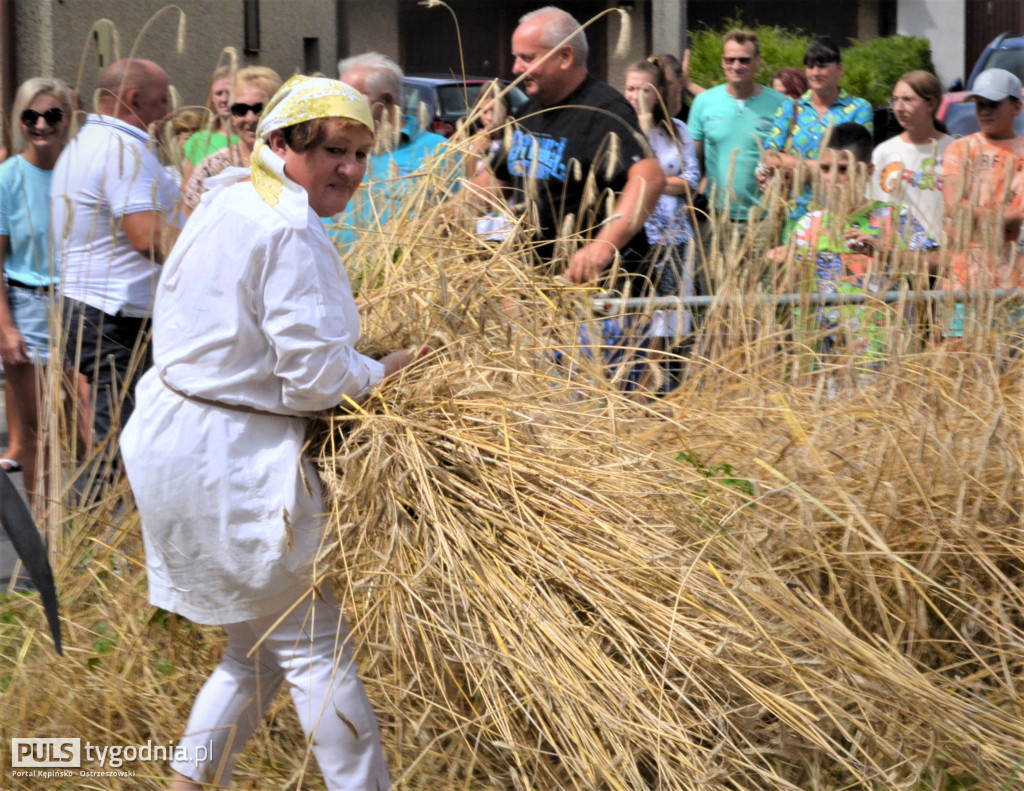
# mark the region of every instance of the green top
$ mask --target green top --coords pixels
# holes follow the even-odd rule
[[[240,137],[233,135],[229,138],[221,133],[208,130],[202,130],[192,135],[184,144],[182,149],[186,158],[195,165],[199,164],[204,158],[239,141]]]

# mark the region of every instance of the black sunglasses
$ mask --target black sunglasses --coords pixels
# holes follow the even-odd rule
[[[29,127],[35,127],[39,118],[42,117],[46,124],[51,127],[58,125],[64,119],[64,111],[58,107],[53,107],[41,113],[30,109],[24,110],[20,116],[22,123]]]
[[[752,62],[752,57],[723,57],[723,62],[727,64],[734,64],[747,65]]]
[[[230,107],[230,111],[233,117],[244,118],[250,110],[255,116],[260,116],[264,108],[264,103],[251,104],[239,103],[233,103]]]

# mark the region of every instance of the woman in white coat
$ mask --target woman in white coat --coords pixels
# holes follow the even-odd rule
[[[373,121],[366,99],[347,85],[328,79],[297,76],[288,81],[265,107],[251,160],[251,181],[236,169],[215,177],[165,265],[154,304],[153,366],[137,387],[137,406],[120,444],[142,520],[151,602],[199,623],[222,625],[229,637],[224,656],[196,699],[174,769],[174,791],[200,789],[200,783],[229,783],[233,762],[283,681],[289,686],[309,743],[329,789],[383,789],[389,786],[376,720],[355,669],[346,623],[327,585],[314,595],[315,561],[323,536],[322,502],[316,472],[301,455],[308,416],[365,393],[416,357],[412,352],[396,352],[376,361],[355,351],[360,322],[347,275],[319,219],[339,213],[362,181],[373,140]]]

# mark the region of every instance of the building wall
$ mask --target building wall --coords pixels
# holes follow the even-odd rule
[[[1024,2],[1020,0],[987,0],[983,3],[979,2],[968,3],[966,7],[965,42],[965,72],[969,73],[992,41],[997,37],[1006,33],[1019,33],[1024,31]]]
[[[348,48],[347,55],[354,55],[369,51],[376,51],[400,63],[398,0],[341,0],[346,8],[345,17],[347,23],[339,33],[344,38]],[[339,47],[344,49],[344,44]]]
[[[14,4],[17,35],[16,81],[39,75],[60,77],[78,87],[88,107],[101,70],[92,36],[94,24],[103,19],[111,20],[119,41],[118,55],[125,57],[131,54],[156,61],[167,70],[183,104],[203,104],[211,75],[224,47],[231,46],[238,52],[240,65],[262,64],[272,67],[284,76],[313,67],[333,77],[339,55],[375,50],[401,62],[401,32],[398,25],[400,0],[256,0],[260,19],[260,53],[244,54],[246,0],[178,0],[185,16],[185,45],[183,53],[177,53],[178,12],[167,9],[168,0],[0,0]],[[612,84],[621,85],[628,62],[646,56],[656,39],[657,51],[682,52],[685,23],[685,0],[636,0],[630,15],[625,52],[616,53],[620,30],[618,14],[610,14],[591,30],[594,49],[607,55],[598,68]],[[506,74],[509,29],[498,31],[501,49],[495,51],[494,73]],[[605,0],[581,0],[578,15],[588,17],[591,3],[595,12],[613,5]],[[543,2],[530,3],[517,0],[514,16]],[[463,36],[474,37],[473,25],[462,31]],[[648,31],[646,21],[654,12],[654,26]],[[434,15],[445,15],[444,9],[432,9]],[[315,53],[316,63],[308,63]]]
[[[396,61],[410,74],[436,73],[455,74],[465,73],[481,77],[512,78],[511,36],[522,15],[544,5],[544,0],[502,0],[492,5],[481,0],[449,0],[442,6],[426,7],[416,0],[398,0],[399,55]],[[609,0],[557,0],[558,5],[573,15],[585,26],[589,49],[588,66],[595,76],[605,80],[612,72],[612,52],[619,29],[616,14],[610,7]],[[637,8],[631,12],[630,41],[637,41],[636,52],[644,53],[644,18],[642,9],[647,0],[638,0]]]
[[[862,40],[869,40],[879,37],[879,22],[880,4],[879,0],[860,0],[857,6],[857,28],[853,36]]]
[[[57,76],[80,86],[83,98],[89,99],[96,87],[99,68],[89,34],[95,22],[105,18],[113,22],[118,32],[121,56],[134,55],[156,61],[166,69],[184,104],[204,104],[211,74],[224,47],[233,46],[238,52],[240,65],[264,65],[275,69],[284,77],[306,69],[308,59],[319,51],[319,68],[330,75],[336,62],[336,41],[335,0],[259,0],[260,53],[244,54],[244,0],[177,0],[185,15],[185,44],[183,53],[177,53],[178,11],[166,11],[153,21],[152,17],[170,4],[164,0],[22,0],[16,3],[16,22],[18,34],[17,77],[19,81],[32,76]],[[84,53],[85,67],[81,68]]]
[[[644,23],[644,10],[645,0],[638,0],[634,9],[629,12],[629,18],[624,31],[621,14],[611,14],[607,28],[607,50],[608,54],[607,75],[607,82],[618,90],[623,90],[626,70],[630,63],[644,58],[652,53],[647,51],[647,34]],[[619,43],[624,43],[625,47],[620,50]],[[624,39],[619,38],[624,35]]]
[[[177,13],[168,11],[153,22],[152,17],[167,6],[167,0],[2,0],[15,8],[17,81],[36,75],[59,76],[81,86],[83,97],[91,97],[99,74],[89,32],[96,21],[105,18],[113,22],[120,36],[120,54],[126,57],[137,43],[136,54],[162,63],[185,104],[203,104],[210,76],[224,46],[236,47],[242,65],[261,64],[275,68],[284,77],[312,66],[333,77],[339,52],[354,53],[373,49],[401,61],[401,34],[398,23],[400,0],[254,0],[260,12],[261,53],[244,54],[244,0],[178,0],[186,18],[185,52],[176,53]],[[626,52],[616,51],[621,26],[617,14],[610,14],[602,31],[608,82],[621,87],[626,64],[653,52],[683,53],[686,27],[710,21],[706,14],[692,12],[734,6],[718,0],[635,0],[630,19]],[[897,32],[930,38],[937,72],[944,85],[966,74],[964,30],[966,0],[897,0]],[[508,30],[501,30],[495,57],[502,68],[495,71],[506,75]],[[869,28],[866,12],[880,6],[883,0],[863,0],[857,7],[859,27]],[[746,0],[738,5],[757,9],[760,15],[779,11],[790,3],[771,2],[754,5]],[[531,5],[542,5],[515,0],[515,16]],[[595,10],[613,5],[609,0],[594,1]],[[474,29],[462,29],[462,36],[481,35]],[[148,20],[152,22],[145,34],[139,37]]]
[[[922,36],[929,39],[937,75],[944,87],[948,87],[951,82],[958,77],[966,78],[971,64],[965,64],[965,0],[900,0],[897,11],[897,33],[905,35]]]
[[[674,54],[680,58],[686,47],[687,11],[687,0],[644,0],[652,6],[650,16],[651,22],[652,52]]]

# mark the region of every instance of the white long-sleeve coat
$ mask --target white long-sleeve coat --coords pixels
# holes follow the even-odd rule
[[[360,322],[348,277],[316,214],[271,209],[248,182],[234,183],[227,173],[190,219],[163,270],[154,308],[153,366],[137,387],[135,411],[121,438],[121,448],[142,520],[151,602],[201,623],[225,625],[281,611],[310,587],[312,562],[321,543],[323,507],[315,471],[301,456],[308,414],[340,404],[345,395],[360,396],[384,378],[383,365],[355,351]]]

